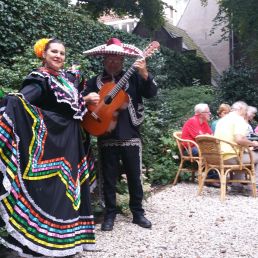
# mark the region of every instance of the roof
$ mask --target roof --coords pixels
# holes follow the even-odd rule
[[[216,82],[216,78],[218,78],[219,74],[216,69],[210,61],[209,61],[205,55],[198,46],[184,30],[178,27],[174,26],[171,22],[167,21],[166,20],[164,27],[164,28],[174,39],[175,35],[183,38],[183,40],[184,48],[188,50],[194,50],[196,51],[196,55],[202,58],[204,61],[209,62],[211,63],[211,76]]]

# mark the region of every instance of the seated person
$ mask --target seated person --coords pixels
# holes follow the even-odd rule
[[[239,101],[233,104],[231,111],[227,116],[225,116],[218,121],[215,132],[215,137],[228,141],[235,143],[242,146],[258,147],[258,141],[251,141],[247,139],[248,124],[245,119],[247,114],[248,105],[245,102]],[[237,162],[235,153],[231,146],[225,143],[222,143],[221,146],[224,156],[223,158],[226,164],[236,164]],[[254,160],[256,177],[258,176],[258,152],[252,151]],[[243,162],[248,163],[250,162],[248,153],[243,153]],[[240,179],[244,177],[244,174],[238,174],[234,176],[234,179]],[[233,184],[236,186],[243,186],[239,185]]]
[[[252,123],[253,120],[257,112],[257,108],[252,106],[248,106],[247,111],[246,120],[248,123],[248,129],[247,136],[250,137],[251,135],[255,133]]]
[[[204,134],[212,134],[212,131],[208,123],[209,122],[211,113],[208,105],[204,103],[198,103],[194,108],[195,115],[187,120],[183,126],[182,131],[182,139],[185,139],[195,141],[196,136]],[[196,156],[198,155],[198,151],[196,147],[192,145],[192,153],[195,157]]]
[[[223,117],[230,112],[231,108],[230,105],[223,103],[219,106],[219,107],[217,111],[218,119],[213,121],[211,125],[211,128],[214,134],[216,126],[219,119]]]
[[[208,105],[204,103],[201,103],[196,105],[194,109],[195,113],[195,115],[186,121],[182,129],[182,139],[186,139],[191,140],[195,142],[195,137],[199,135],[206,134],[212,134],[212,131],[208,123],[209,122],[211,113]],[[218,178],[218,175],[216,171],[210,170],[207,176],[207,179],[214,179]],[[217,187],[215,188],[220,187],[219,183],[214,182],[212,183],[207,183],[206,186]],[[198,149],[194,146],[192,146],[192,153],[194,156],[198,156]]]

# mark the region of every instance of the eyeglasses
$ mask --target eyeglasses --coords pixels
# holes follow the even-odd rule
[[[209,112],[205,111],[207,112],[200,112],[203,113],[211,114],[210,110]]]

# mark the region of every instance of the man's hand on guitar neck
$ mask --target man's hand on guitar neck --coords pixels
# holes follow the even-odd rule
[[[83,97],[83,98],[86,103],[86,104],[97,105],[100,99],[99,93],[98,95],[96,92],[92,92],[87,95]]]
[[[146,80],[147,80],[148,76],[148,71],[147,69],[146,62],[145,58],[141,58],[141,59],[136,60],[134,64],[134,66],[138,71],[141,76]]]

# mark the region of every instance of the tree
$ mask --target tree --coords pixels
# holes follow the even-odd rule
[[[233,31],[238,40],[238,45],[234,45],[241,51],[241,55],[245,55],[250,63],[254,65],[258,65],[258,11],[258,0],[218,0],[219,7],[219,11],[214,21],[214,29],[219,25],[224,24],[222,38],[228,37],[228,32]],[[208,3],[209,0],[200,0],[204,5]]]
[[[219,81],[219,86],[216,92],[219,103],[224,102],[232,104],[233,103],[240,100],[244,101],[250,105],[256,106],[258,100],[257,83],[255,83],[255,69],[250,68],[244,63],[240,61],[240,62],[229,68],[228,70],[224,71]]]
[[[152,31],[159,29],[164,23],[164,11],[163,9],[165,4],[160,0],[138,0],[140,1],[134,0],[78,0],[76,6],[79,12],[83,12],[89,14],[92,18],[96,19],[102,15],[105,14],[115,13],[119,16],[129,15],[130,16],[137,17]]]

